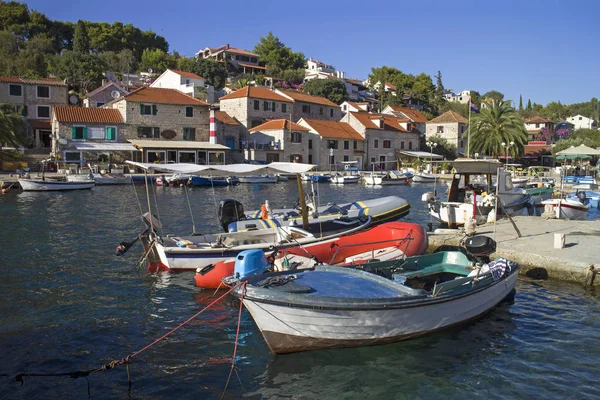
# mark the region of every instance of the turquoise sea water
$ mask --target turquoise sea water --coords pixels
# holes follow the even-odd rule
[[[143,187],[119,187],[97,187],[89,191],[62,193],[29,193],[13,191],[0,198],[1,231],[0,330],[0,399],[75,399],[88,397],[88,384],[92,398],[177,399],[220,398],[229,375],[240,303],[229,297],[162,342],[139,354],[130,365],[132,388],[129,394],[125,367],[93,374],[86,380],[63,377],[29,377],[22,386],[12,380],[18,372],[56,373],[94,368],[143,348],[220,296],[193,286],[193,273],[151,274],[135,265],[142,252],[138,244],[124,257],[114,257],[115,246],[122,240],[132,240],[141,229],[139,197],[143,211],[146,207]],[[467,325],[414,340],[383,346],[310,352],[280,356],[271,355],[247,311],[242,313],[237,369],[239,378],[234,373],[224,398],[362,399],[499,398],[589,399],[600,398],[598,361],[600,357],[600,297],[597,290],[555,281],[532,281],[521,277],[514,299],[506,301],[482,318]],[[158,188],[155,197],[166,232],[185,233],[192,231],[187,201],[189,197],[197,231],[218,231],[214,205],[222,198],[236,198],[253,210],[267,198],[273,207],[294,204],[298,195],[295,181],[273,185],[243,185],[234,188],[200,189]],[[338,188],[324,183],[317,188],[322,203],[353,201],[393,194],[407,198],[413,207],[407,219],[425,224],[430,221],[420,197],[432,187],[415,184],[409,187],[366,188],[356,185]]]

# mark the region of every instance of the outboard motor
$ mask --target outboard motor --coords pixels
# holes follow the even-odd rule
[[[586,204],[587,197],[585,191],[577,191],[576,194],[576,196],[578,199],[582,204]]]
[[[256,249],[251,250],[246,250],[239,253],[236,258],[234,268],[234,277],[237,279],[241,279],[265,273],[270,265],[267,260],[263,250]]]
[[[476,262],[486,263],[490,262],[489,255],[496,251],[496,242],[492,239],[486,236],[474,236],[466,239],[465,243],[465,247],[468,253],[473,256]]]
[[[227,232],[229,231],[228,227],[230,223],[240,221],[246,219],[243,206],[239,201],[232,199],[224,199],[219,203],[218,210],[218,215],[219,221],[224,231]]]

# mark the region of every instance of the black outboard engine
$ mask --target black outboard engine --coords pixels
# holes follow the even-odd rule
[[[496,242],[492,239],[486,236],[474,236],[466,239],[465,243],[465,247],[468,253],[473,256],[476,262],[486,263],[490,262],[489,255],[496,251]]]
[[[243,206],[239,201],[232,199],[224,199],[219,203],[218,210],[218,217],[222,227],[225,232],[228,232],[228,225],[233,222],[244,220],[246,219]]]
[[[576,194],[576,196],[581,203],[584,204],[586,203],[587,197],[585,191],[577,191]]]

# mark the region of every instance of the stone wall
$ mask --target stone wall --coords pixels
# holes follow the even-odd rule
[[[264,111],[264,104],[265,100],[261,99],[255,99],[245,97],[247,98],[228,99],[220,101],[220,110],[225,112],[230,116],[237,119],[246,129],[252,128],[252,120],[260,120],[260,124],[266,122],[266,119],[289,119],[291,114],[293,116],[293,103],[285,103],[278,101],[274,101],[275,105],[275,110]],[[259,100],[259,110],[254,110],[254,100]],[[282,104],[286,104],[286,111],[282,113]],[[270,99],[269,103],[273,102]]]
[[[340,107],[334,107],[320,104],[310,103],[295,101],[293,107],[293,111],[292,118],[294,122],[298,121],[302,118],[309,119],[317,119],[335,121],[339,121],[342,117],[342,113]],[[304,112],[303,110],[305,106],[309,107],[309,112]],[[330,116],[332,110],[333,112],[333,116]]]
[[[463,153],[465,149],[466,145],[462,138],[463,134],[466,132],[466,125],[461,123],[428,123],[426,130],[426,137],[428,138],[432,136],[440,136],[446,139],[449,143],[457,146],[457,151]],[[438,133],[438,126],[443,127],[443,133]],[[461,141],[463,142],[461,147]]]

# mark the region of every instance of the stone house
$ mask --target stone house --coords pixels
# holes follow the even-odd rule
[[[195,57],[207,58],[211,58],[218,61],[222,61],[227,63],[227,71],[231,74],[241,74],[246,73],[250,74],[257,73],[265,73],[267,67],[259,66],[260,56],[246,50],[231,47],[227,44],[216,48],[207,47],[204,49],[197,52]]]
[[[528,136],[528,141],[538,141],[538,140],[550,142],[554,133],[555,123],[550,119],[539,116],[534,116],[524,121],[525,128],[527,132]]]
[[[52,139],[50,122],[53,107],[57,105],[67,105],[68,87],[63,81],[51,78],[31,79],[14,76],[0,76],[0,103],[9,105],[26,120],[26,130],[23,135],[30,141],[28,153],[50,154],[52,145]]]
[[[428,121],[426,117],[417,109],[399,106],[387,105],[381,113],[395,116],[402,119],[408,119],[422,135],[426,133],[426,124]]]
[[[319,119],[303,119],[298,122],[298,125],[308,128],[308,163],[317,165],[320,170],[344,170],[339,162],[357,161],[358,166],[362,168],[364,153],[364,145],[365,139],[351,126],[347,122],[327,121]]]
[[[302,118],[331,120],[338,121],[341,117],[341,110],[339,106],[325,97],[315,96],[298,91],[292,90],[288,90],[276,89],[275,92],[292,99],[294,103],[291,114],[292,121],[297,121]]]
[[[83,103],[84,107],[100,107],[116,99],[129,93],[127,90],[118,84],[110,80],[109,82],[86,94],[83,98]]]
[[[290,97],[284,96],[267,88],[247,86],[220,98],[220,111],[224,111],[230,116],[237,120],[247,129],[259,126],[268,120],[277,119],[289,119],[293,111],[293,101]]]
[[[360,102],[344,101],[344,102],[340,104],[340,108],[343,115],[344,114],[348,112],[369,112],[370,110],[370,106],[368,102]]]
[[[227,163],[239,163],[243,161],[244,157],[242,144],[242,140],[245,136],[245,129],[241,123],[223,111],[215,111],[215,123],[217,143],[225,145],[232,150],[228,152]]]
[[[272,120],[258,126],[249,129],[249,140],[247,143],[246,151],[248,160],[264,162],[306,162],[310,163],[309,149],[312,144],[310,137],[308,128],[292,122],[287,119]]]
[[[144,148],[143,159],[147,162],[171,162],[178,163],[182,162],[204,164],[209,163],[221,163],[225,161],[224,150],[229,149],[222,145],[216,145],[206,146],[209,136],[209,104],[174,89],[143,87],[109,103],[105,107],[119,110],[125,122],[124,137],[129,141],[140,148]],[[208,150],[214,150],[218,152],[213,154]]]
[[[450,110],[426,123],[426,139],[436,135],[446,139],[451,144],[456,145],[458,153],[465,154],[466,142],[463,137],[467,129],[468,121],[465,117],[455,112]]]
[[[124,121],[120,112],[114,109],[67,106],[54,106],[51,120],[52,134],[52,155],[61,160],[81,166],[87,163],[94,163],[100,160],[106,161],[110,159],[122,161],[133,158],[133,152],[138,151],[130,143],[126,142],[124,134]]]
[[[348,112],[342,120],[354,128],[365,140],[364,148],[366,155],[363,161],[363,167],[367,169],[387,169],[390,163],[398,159],[397,152],[404,150],[411,150],[418,151],[420,148],[420,138],[421,134],[409,120],[396,117],[391,115],[360,112]]]

